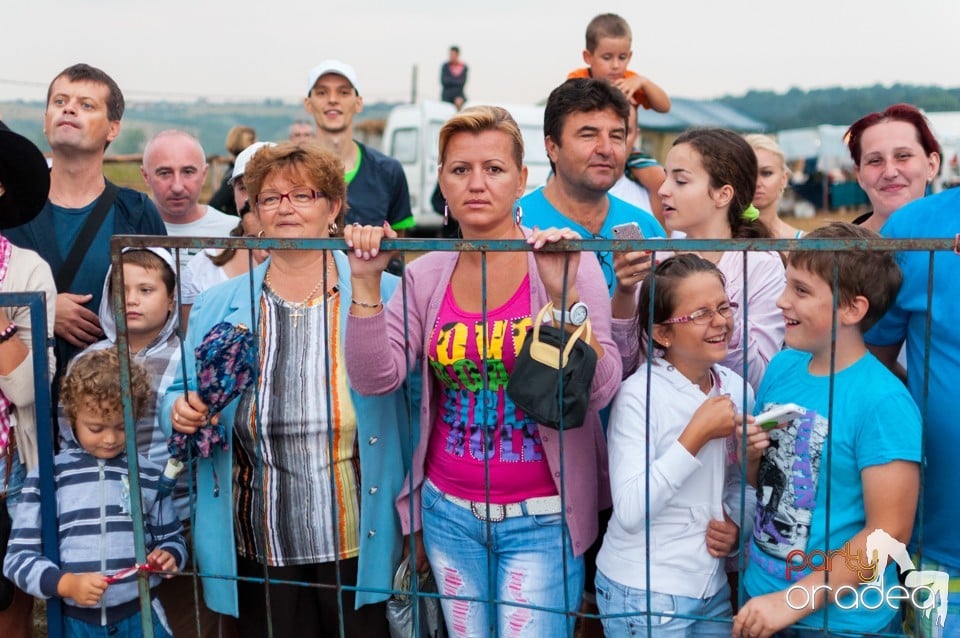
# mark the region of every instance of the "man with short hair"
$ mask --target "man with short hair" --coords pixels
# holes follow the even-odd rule
[[[569,80],[553,90],[548,98],[544,114],[545,145],[553,172],[546,185],[521,198],[523,224],[531,228],[569,227],[585,238],[613,238],[613,226],[636,221],[644,237],[664,237],[664,230],[652,215],[609,194],[609,190],[624,174],[628,149],[626,144],[630,105],[621,91],[604,80],[577,79]],[[607,504],[599,514],[599,535],[585,555],[586,575],[583,611],[596,613],[594,583],[596,559],[611,513]],[[612,297],[617,287],[612,251],[595,251]],[[579,633],[587,636],[602,635],[602,630],[585,619]],[[600,413],[605,430],[607,412]]]
[[[311,140],[315,138],[313,126],[309,121],[299,119],[290,124],[288,136],[289,141],[297,143],[302,141]]]
[[[523,197],[520,201],[523,213],[523,224],[529,227],[570,227],[586,238],[613,238],[612,227],[635,221],[645,237],[665,237],[664,230],[651,214],[612,196],[608,192],[624,173],[627,155],[626,139],[630,105],[620,91],[604,80],[572,79],[552,90],[545,107],[544,122],[545,146],[554,173],[545,186]],[[611,251],[597,251],[612,296],[617,283]]]
[[[200,205],[199,198],[207,173],[208,167],[202,147],[197,139],[184,131],[171,129],[159,132],[146,144],[142,159],[141,174],[151,191],[168,235],[179,237],[225,237],[237,226],[238,218],[221,212],[209,205]],[[190,258],[202,250],[198,247],[179,250],[181,271],[185,268]]]
[[[40,214],[28,223],[5,231],[5,236],[17,245],[38,252],[51,267],[58,287],[55,326],[58,374],[78,351],[103,337],[98,315],[104,280],[110,264],[109,240],[113,234],[165,235],[166,231],[157,210],[146,195],[127,188],[108,187],[102,171],[105,149],[119,134],[125,100],[117,84],[103,71],[85,64],[76,64],[59,73],[49,85],[44,120],[44,131],[52,152],[49,199]],[[90,228],[92,239],[84,243],[79,260],[74,264],[66,263],[88,219],[92,220]],[[106,211],[100,222],[95,224],[101,195]]]
[[[362,111],[363,105],[354,68],[338,60],[326,60],[312,69],[309,75],[308,92],[304,102],[305,111],[312,115],[317,126],[317,139],[322,147],[336,155],[343,163],[348,187],[346,223],[360,223],[366,225],[380,225],[387,221],[394,230],[401,231],[413,228],[414,220],[411,210],[408,186],[402,167],[399,162],[353,139],[354,117]]]

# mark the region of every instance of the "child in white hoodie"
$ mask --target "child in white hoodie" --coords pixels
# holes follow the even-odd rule
[[[598,606],[603,618],[605,636],[629,636],[651,624],[656,636],[730,635],[730,594],[723,561],[738,545],[740,511],[740,479],[733,436],[743,410],[753,411],[753,391],[738,374],[722,366],[734,327],[735,305],[726,297],[724,277],[714,264],[690,253],[665,259],[642,284],[637,317],[641,351],[652,338],[655,356],[624,382],[613,404],[608,431],[610,477],[614,511],[597,559],[596,587]],[[652,321],[649,299],[653,293]]]

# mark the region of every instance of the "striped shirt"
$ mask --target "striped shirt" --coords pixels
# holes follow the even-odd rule
[[[358,555],[359,498],[359,458],[356,445],[356,417],[350,398],[338,318],[341,298],[337,289],[305,306],[284,301],[265,285],[260,304],[260,373],[258,387],[248,389],[240,400],[235,427],[236,470],[235,475],[235,509],[238,549],[241,556],[275,566],[321,563]]]

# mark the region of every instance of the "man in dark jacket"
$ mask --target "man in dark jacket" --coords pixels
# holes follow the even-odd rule
[[[5,231],[5,236],[16,245],[36,251],[50,266],[58,285],[55,328],[58,376],[71,357],[81,349],[103,337],[97,313],[104,281],[110,262],[109,239],[114,234],[166,235],[164,225],[154,205],[145,194],[126,188],[119,188],[107,212],[76,266],[64,268],[75,242],[102,195],[111,196],[103,173],[103,159],[106,148],[119,134],[124,105],[123,95],[113,79],[101,70],[85,64],[75,64],[57,75],[49,85],[43,129],[53,153],[49,197],[41,213],[29,223]]]

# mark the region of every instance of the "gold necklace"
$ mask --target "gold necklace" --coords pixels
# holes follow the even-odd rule
[[[326,269],[327,277],[321,277],[314,287],[307,296],[307,297],[300,302],[296,302],[286,299],[279,294],[273,286],[270,276],[270,266],[265,273],[265,282],[274,292],[279,297],[293,306],[293,310],[290,315],[293,320],[293,327],[297,329],[299,318],[304,316],[303,309],[313,300],[320,288],[329,277],[331,271],[332,259],[328,259]]]

